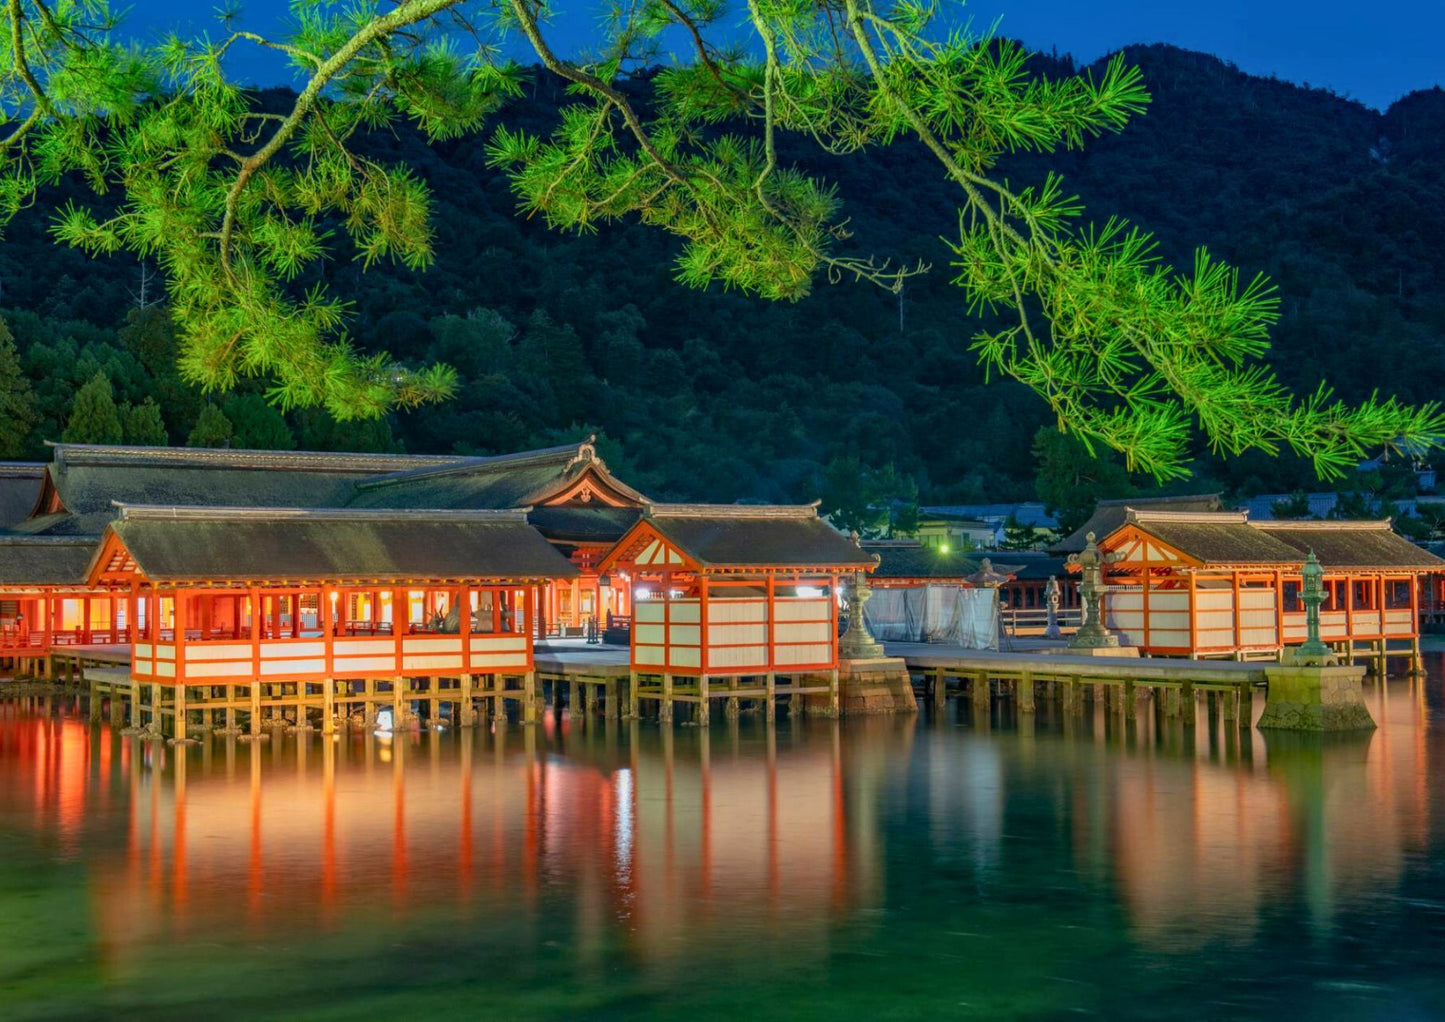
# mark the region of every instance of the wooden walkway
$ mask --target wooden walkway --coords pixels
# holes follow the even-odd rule
[[[1221,699],[1225,720],[1238,720],[1241,728],[1250,725],[1254,686],[1266,684],[1265,663],[1235,661],[1069,655],[1057,644],[1028,651],[994,652],[931,644],[887,643],[887,654],[904,660],[911,675],[920,678],[925,696],[931,696],[935,706],[943,706],[952,683],[961,694],[966,689],[975,706],[987,707],[995,694],[1015,699],[1019,713],[1034,713],[1037,698],[1058,697],[1066,712],[1081,707],[1086,693],[1121,711],[1127,719],[1135,716],[1141,693],[1161,701],[1166,716],[1193,721],[1195,696],[1203,692],[1208,700]]]
[[[1087,695],[1133,718],[1140,697],[1159,699],[1166,716],[1192,720],[1195,697],[1202,692],[1209,700],[1220,699],[1224,716],[1247,726],[1251,714],[1253,689],[1265,683],[1264,664],[1256,662],[1071,655],[1057,641],[1019,641],[1014,650],[994,652],[923,643],[886,643],[887,655],[903,660],[921,695],[941,707],[950,694],[968,695],[977,708],[990,705],[994,698],[1012,699],[1019,713],[1032,713],[1038,699],[1058,699],[1066,710],[1080,708]],[[534,651],[535,688],[507,686],[497,692],[434,690],[388,689],[341,697],[380,703],[398,701],[398,709],[409,698],[440,700],[490,696],[528,700],[545,698],[543,683],[548,683],[553,704],[612,717],[638,713],[638,698],[657,700],[661,705],[724,698],[733,713],[740,699],[758,699],[771,704],[778,695],[829,693],[821,681],[799,679],[796,693],[782,685],[772,688],[720,679],[717,688],[696,692],[632,673],[628,648],[555,640],[539,644]],[[125,645],[56,647],[48,665],[51,678],[78,683],[87,681],[120,695],[127,686],[131,650]],[[193,709],[211,708],[208,703],[192,702]]]

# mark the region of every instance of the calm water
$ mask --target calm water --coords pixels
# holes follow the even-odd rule
[[[1067,723],[1046,709],[1024,729],[1001,707],[984,723],[955,701],[944,719],[717,723],[709,730],[595,722],[396,738],[279,738],[255,747],[220,738],[183,750],[142,743],[88,723],[74,699],[14,700],[0,704],[0,1017],[306,1017],[1056,1018],[1081,1012],[1132,1018],[1445,1018],[1445,694],[1438,657],[1428,682],[1391,681],[1367,690],[1378,733],[1328,742],[1245,735],[1200,716],[1193,735],[1143,719],[1128,730],[1098,715]]]

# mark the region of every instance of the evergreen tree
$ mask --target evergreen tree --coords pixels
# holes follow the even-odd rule
[[[589,234],[605,223],[630,219],[677,241],[671,272],[682,284],[789,302],[809,295],[818,280],[865,280],[897,296],[926,269],[871,257],[834,183],[805,168],[857,162],[888,146],[910,143],[921,160],[899,184],[905,191],[942,176],[950,190],[939,220],[912,233],[949,233],[949,280],[960,290],[942,334],[975,338],[967,354],[985,371],[1033,389],[1058,427],[1160,479],[1186,474],[1196,432],[1221,454],[1289,451],[1336,477],[1379,447],[1425,450],[1445,436],[1445,414],[1432,402],[1416,408],[1371,396],[1350,407],[1322,386],[1296,399],[1263,362],[1280,307],[1272,286],[1199,251],[1168,263],[1153,236],[1114,216],[1087,221],[1082,204],[1056,174],[1070,150],[1121,131],[1151,102],[1140,71],[1118,54],[1084,75],[1056,63],[1050,75],[1017,43],[950,27],[943,5],[843,0],[828,4],[749,3],[740,27],[718,3],[621,5],[595,21],[585,44],[557,47],[550,5],[536,0],[400,0],[381,6],[299,0],[284,36],[167,34],[155,45],[128,42],[104,0],[64,4],[10,0],[0,45],[0,107],[13,114],[0,147],[0,224],[32,205],[38,190],[79,169],[101,203],[67,202],[52,229],[57,240],[98,255],[125,252],[155,261],[164,274],[183,378],[216,391],[261,378],[283,410],[322,406],[339,420],[370,418],[456,395],[462,379],[444,363],[420,367],[354,340],[332,278],[353,276],[325,262],[348,246],[363,268],[394,259],[413,272],[431,264],[438,235],[434,209],[448,179],[361,153],[364,138],[412,120],[431,142],[478,131],[505,104],[531,92],[558,106],[551,116],[493,130],[483,158],[507,179],[520,211],[558,230]],[[491,257],[493,290],[528,288],[533,308],[553,297],[561,328],[542,344],[564,420],[580,417],[589,392],[577,372],[577,336],[594,337],[601,289],[563,260],[522,267]],[[812,331],[829,345],[816,359],[866,385],[873,349],[908,342],[901,314],[894,329]],[[292,98],[249,90],[228,75],[238,50],[254,46],[284,51],[307,80]],[[900,454],[888,442],[898,416],[865,415],[848,443],[878,465]],[[672,37],[689,40],[691,53],[639,84],[638,67]],[[429,334],[420,312],[390,309],[398,343],[420,345]],[[52,281],[51,304],[71,315],[88,300],[74,276]],[[530,51],[555,87],[542,92],[506,54]],[[796,350],[798,339],[763,333],[759,351]],[[1011,157],[1032,158],[1031,173],[1016,179],[1004,164]],[[675,391],[674,426],[685,419],[688,395]],[[1405,266],[1385,260],[1403,299]],[[354,293],[395,295],[397,280]],[[1144,175],[1132,166],[1116,176],[1119,188]],[[657,356],[661,380],[676,366]]]
[[[120,444],[124,436],[119,410],[114,399],[111,381],[104,373],[97,373],[76,392],[69,417],[61,437],[63,442],[86,444]]]
[[[1271,502],[1271,512],[1275,518],[1284,520],[1303,519],[1312,517],[1307,493],[1301,490],[1296,490],[1283,500]]]
[[[1048,534],[1034,526],[1019,523],[1014,516],[1010,516],[1005,525],[1004,536],[999,545],[999,549],[1010,551],[1021,551],[1041,549],[1049,538]]]
[[[1099,500],[1131,496],[1137,491],[1124,468],[1110,457],[1091,454],[1079,440],[1050,427],[1043,427],[1035,434],[1033,451],[1038,467],[1036,482],[1037,496],[1058,520],[1065,535],[1075,530],[1089,518]]]
[[[26,449],[29,432],[38,420],[36,397],[22,369],[16,345],[4,319],[0,317],[0,458],[17,458]]]
[[[296,446],[295,437],[280,412],[258,395],[236,395],[227,400],[223,407],[224,414],[233,426],[232,447],[263,450],[293,450]]]
[[[190,447],[205,448],[225,448],[231,446],[233,431],[232,423],[216,405],[208,403],[204,406],[196,423],[187,437],[186,445]]]
[[[165,446],[169,444],[169,439],[162,417],[159,405],[151,398],[147,397],[141,403],[133,405],[128,403],[121,407],[120,414],[124,443],[141,446]]]

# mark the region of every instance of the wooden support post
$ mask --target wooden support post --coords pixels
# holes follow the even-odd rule
[[[990,706],[990,679],[986,673],[979,672],[972,679],[970,690],[970,694],[974,709],[977,713],[988,714]]]
[[[472,686],[473,678],[471,674],[463,673],[459,678],[460,693],[456,722],[458,726],[473,726],[476,722],[476,715],[473,703]],[[463,614],[470,614],[469,606],[463,605]]]
[[[619,682],[615,679],[608,679],[602,684],[604,703],[603,711],[605,719],[616,719],[620,716],[619,695]]]
[[[841,715],[840,671],[835,667],[830,671],[829,680],[829,715],[836,717]]]
[[[735,695],[730,695],[727,699],[725,706],[725,715],[728,720],[736,720],[740,714],[740,703],[739,698]],[[727,683],[729,691],[734,693],[737,689],[739,684],[739,680],[737,676],[730,676]]]
[[[1123,715],[1126,720],[1134,720],[1137,715],[1137,695],[1134,680],[1126,679],[1123,683],[1122,689]]]
[[[640,715],[640,695],[639,674],[635,671],[629,671],[629,716],[633,719],[637,719]]]
[[[947,677],[943,668],[935,668],[932,672],[932,693],[934,708],[941,710],[945,707],[947,692]]]
[[[322,713],[322,732],[325,736],[335,733],[335,679],[327,678],[322,681],[323,692]]]
[[[174,687],[173,737],[178,740],[186,739],[187,735],[186,720],[187,716],[186,695],[186,686],[182,683],[178,683]]]
[[[599,691],[599,686],[594,683],[583,685],[583,703],[584,713],[588,716],[595,716],[597,712],[597,708]]]
[[[1236,689],[1218,693],[1223,702],[1222,717],[1226,724],[1235,721],[1238,715],[1239,696]]]
[[[765,720],[770,723],[776,720],[776,674],[770,671],[765,675]]]
[[[698,726],[707,727],[710,723],[710,697],[709,678],[705,672],[698,677],[698,695],[699,695],[697,720]]]
[[[1253,685],[1246,683],[1239,687],[1238,694],[1239,705],[1237,721],[1239,729],[1246,730],[1252,726],[1253,710]]]
[[[1029,671],[1023,671],[1016,684],[1017,708],[1018,713],[1031,715],[1036,711],[1033,673]]]
[[[402,730],[404,712],[407,704],[404,695],[406,680],[403,676],[396,676],[392,678],[393,714],[393,729],[398,732]]]
[[[524,674],[523,683],[523,724],[537,724],[539,715],[538,710],[539,695],[537,691],[537,677],[535,671],[528,671]]]
[[[88,711],[90,724],[96,725],[101,722],[102,712],[101,704],[102,700],[100,691],[97,682],[91,681],[89,688],[89,698]]]
[[[1180,697],[1180,709],[1183,724],[1187,727],[1194,728],[1196,721],[1196,714],[1195,695],[1192,682],[1186,681],[1181,684]]]
[[[671,673],[664,673],[662,677],[662,699],[659,711],[659,720],[670,723],[673,719],[673,677]]]

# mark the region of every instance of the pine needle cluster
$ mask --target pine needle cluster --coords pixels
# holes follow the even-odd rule
[[[749,0],[739,9],[715,0],[630,0],[605,7],[585,58],[558,54],[546,0],[295,1],[290,32],[279,39],[231,29],[235,11],[223,11],[217,39],[171,37],[149,47],[119,43],[107,0],[0,0],[0,224],[27,207],[40,185],[74,173],[121,199],[113,215],[70,206],[54,222],[56,238],[98,254],[126,250],[164,267],[185,378],[219,391],[248,376],[265,379],[282,408],[321,406],[343,421],[446,398],[457,380],[445,365],[418,369],[359,351],[346,336],[347,304],[311,281],[344,241],[366,267],[389,260],[420,269],[432,260],[431,189],[407,167],[380,164],[356,152],[355,135],[409,121],[433,140],[473,133],[524,84],[524,72],[501,55],[513,41],[569,86],[555,129],[543,134],[495,128],[487,141],[488,163],[509,176],[521,212],[562,230],[586,232],[630,217],[682,239],[674,275],[687,286],[721,285],[770,300],[799,300],[820,280],[858,279],[893,290],[927,269],[848,255],[842,199],[830,183],[779,161],[784,134],[837,156],[907,140],[923,144],[958,191],[951,274],[971,310],[997,325],[972,337],[972,350],[990,371],[1028,384],[1049,404],[1061,430],[1124,454],[1130,468],[1164,478],[1182,474],[1196,436],[1223,453],[1295,451],[1330,478],[1381,446],[1433,447],[1445,433],[1439,406],[1411,408],[1380,396],[1351,407],[1325,388],[1299,398],[1282,387],[1264,361],[1278,305],[1273,289],[1200,251],[1187,271],[1164,264],[1150,235],[1117,218],[1094,223],[1058,176],[1020,187],[997,170],[1006,154],[1068,150],[1125,127],[1150,101],[1139,72],[1117,56],[1096,72],[1049,80],[1035,73],[1025,48],[969,27],[932,0]],[[282,51],[305,83],[289,109],[273,111],[226,75],[227,54],[246,45]],[[631,80],[679,39],[689,51],[656,74],[645,104]]]

